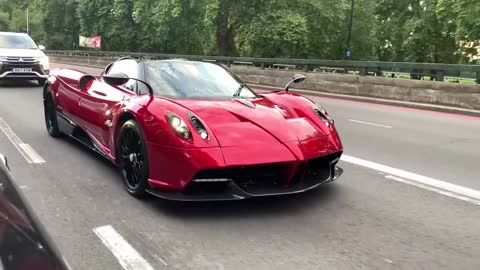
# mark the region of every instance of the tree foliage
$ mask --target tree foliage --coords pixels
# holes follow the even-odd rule
[[[136,0],[0,0],[0,31],[19,31],[26,28],[26,10],[29,9],[29,27],[35,40],[51,49],[78,49],[78,36],[103,36],[102,50],[109,50],[189,54],[206,54],[265,57],[343,59],[345,55],[351,0]],[[480,7],[476,0],[355,0],[351,46],[353,60],[365,60],[435,62],[455,63],[466,61],[466,55],[477,54],[475,46],[480,44]]]

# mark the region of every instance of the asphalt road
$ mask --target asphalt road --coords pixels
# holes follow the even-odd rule
[[[223,203],[177,203],[154,199],[142,201],[129,197],[123,189],[118,173],[112,165],[71,140],[49,138],[44,126],[41,90],[34,82],[19,84],[0,82],[0,116],[23,142],[30,145],[46,162],[41,164],[28,164],[4,133],[0,132],[0,152],[8,156],[14,177],[73,269],[123,269],[118,260],[94,232],[94,228],[109,225],[155,269],[378,269],[480,269],[480,205],[459,199],[461,196],[417,186],[416,182],[402,181],[396,170],[408,171],[407,178],[442,181],[473,192],[480,190],[480,119],[379,105],[322,98],[313,98],[327,109],[335,119],[345,146],[345,154],[351,158],[340,163],[346,172],[339,181],[309,193],[292,196]],[[359,164],[358,159],[385,166],[373,166],[369,163]],[[98,73],[99,69],[77,68]]]

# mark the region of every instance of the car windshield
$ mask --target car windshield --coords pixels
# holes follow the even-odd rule
[[[0,48],[7,49],[36,49],[38,48],[34,41],[29,37],[28,36],[20,35],[0,35]]]
[[[176,98],[230,98],[236,96],[242,98],[253,98],[257,95],[224,68],[215,64],[200,62],[174,61],[165,61],[161,62],[147,62],[146,67],[146,72],[147,80],[154,90],[155,94],[162,96]]]

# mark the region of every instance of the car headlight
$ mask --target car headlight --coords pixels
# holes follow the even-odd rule
[[[192,125],[195,129],[202,139],[207,140],[209,139],[209,135],[207,130],[202,122],[199,118],[194,115],[190,113],[189,114],[189,119]]]
[[[333,124],[334,124],[334,120],[330,117],[328,113],[324,108],[317,104],[316,103],[317,107],[312,108],[316,115],[321,119],[324,124],[328,127]]]
[[[175,132],[183,139],[188,140],[192,139],[192,134],[186,123],[178,116],[172,113],[168,113],[166,117],[170,125]]]

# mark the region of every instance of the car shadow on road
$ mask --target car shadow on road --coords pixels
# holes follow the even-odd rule
[[[330,183],[321,186],[314,190],[305,193],[290,195],[276,196],[234,201],[206,202],[178,202],[152,198],[146,200],[146,207],[151,207],[165,215],[183,219],[206,219],[215,218],[232,219],[254,217],[270,215],[286,214],[298,212],[302,212],[310,208],[314,208],[320,205],[325,205],[339,197],[340,189],[335,183]]]
[[[67,143],[86,156],[101,163],[101,164],[111,168],[111,169],[116,170],[117,168],[110,160],[106,158],[101,155],[70,136],[64,135],[63,135],[61,139],[65,140],[66,144]]]
[[[1,81],[0,82],[0,87],[13,88],[35,88],[42,87],[35,81],[23,81],[7,80],[3,80]]]
[[[327,206],[337,202],[336,198],[341,197],[342,189],[337,182],[321,185],[321,186],[308,192],[290,195],[275,196],[234,201],[198,202],[192,202],[170,201],[152,196],[148,196],[140,201],[143,207],[147,208],[164,216],[185,220],[193,219],[200,220],[217,219],[219,218],[224,219],[253,218],[283,215],[291,215],[301,213],[322,206]],[[113,163],[74,139],[66,136],[63,138],[66,143],[86,157],[93,159],[112,170],[112,173],[117,173],[117,168]],[[119,174],[112,177],[118,179],[115,184],[122,185],[121,175]],[[120,196],[129,196],[126,192]]]

